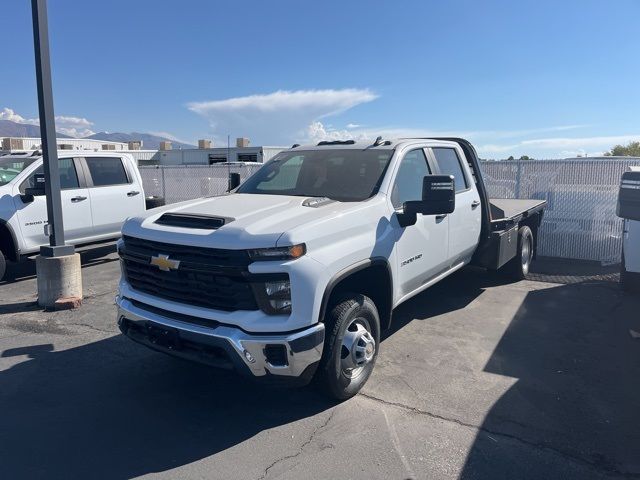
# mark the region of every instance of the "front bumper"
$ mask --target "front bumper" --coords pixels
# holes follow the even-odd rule
[[[116,300],[119,327],[123,334],[135,341],[154,349],[179,357],[223,368],[232,368],[243,374],[259,378],[290,380],[300,379],[307,380],[312,376],[322,355],[324,340],[324,324],[320,323],[298,332],[277,334],[251,334],[233,326],[216,324],[209,326],[206,320],[175,314],[136,302],[119,295]]]

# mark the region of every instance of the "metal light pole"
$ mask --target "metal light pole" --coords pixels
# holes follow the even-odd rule
[[[78,306],[82,298],[82,287],[79,255],[74,253],[74,247],[65,245],[58,158],[50,64],[46,0],[32,0],[32,13],[37,87],[41,138],[42,142],[48,224],[45,227],[45,232],[49,237],[49,246],[41,247],[40,254],[36,260],[38,292],[38,301],[40,305],[49,308],[68,308]]]

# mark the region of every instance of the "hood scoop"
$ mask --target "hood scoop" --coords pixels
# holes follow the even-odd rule
[[[161,225],[185,228],[211,230],[215,230],[234,220],[233,218],[219,217],[205,215],[181,213],[165,213],[157,219],[154,223]]]
[[[312,197],[304,200],[302,205],[307,207],[316,208],[324,206],[331,203],[336,201],[326,197]]]

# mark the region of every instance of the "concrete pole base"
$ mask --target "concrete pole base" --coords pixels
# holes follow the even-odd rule
[[[39,254],[36,258],[38,304],[47,309],[55,309],[76,308],[81,304],[82,296],[81,260],[79,254],[75,254],[56,257],[45,257]]]

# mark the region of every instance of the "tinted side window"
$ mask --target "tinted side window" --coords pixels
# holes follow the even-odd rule
[[[459,158],[455,150],[451,148],[433,148],[434,155],[439,166],[441,173],[445,175],[453,175],[456,192],[459,192],[465,190],[469,187],[467,179],[465,175]]]
[[[126,184],[130,183],[121,158],[113,157],[85,157],[93,182],[94,186],[98,187],[102,186]]]
[[[396,176],[391,196],[392,205],[396,208],[401,207],[405,201],[422,200],[422,189],[424,176],[431,174],[423,149],[417,149],[407,153],[402,160]]]
[[[59,161],[59,172],[61,189],[75,189],[79,188],[79,183],[77,174],[74,163],[72,158],[61,158]],[[43,166],[40,166],[21,184],[19,189],[23,194],[26,188],[30,188],[35,186],[34,175],[43,173]]]

